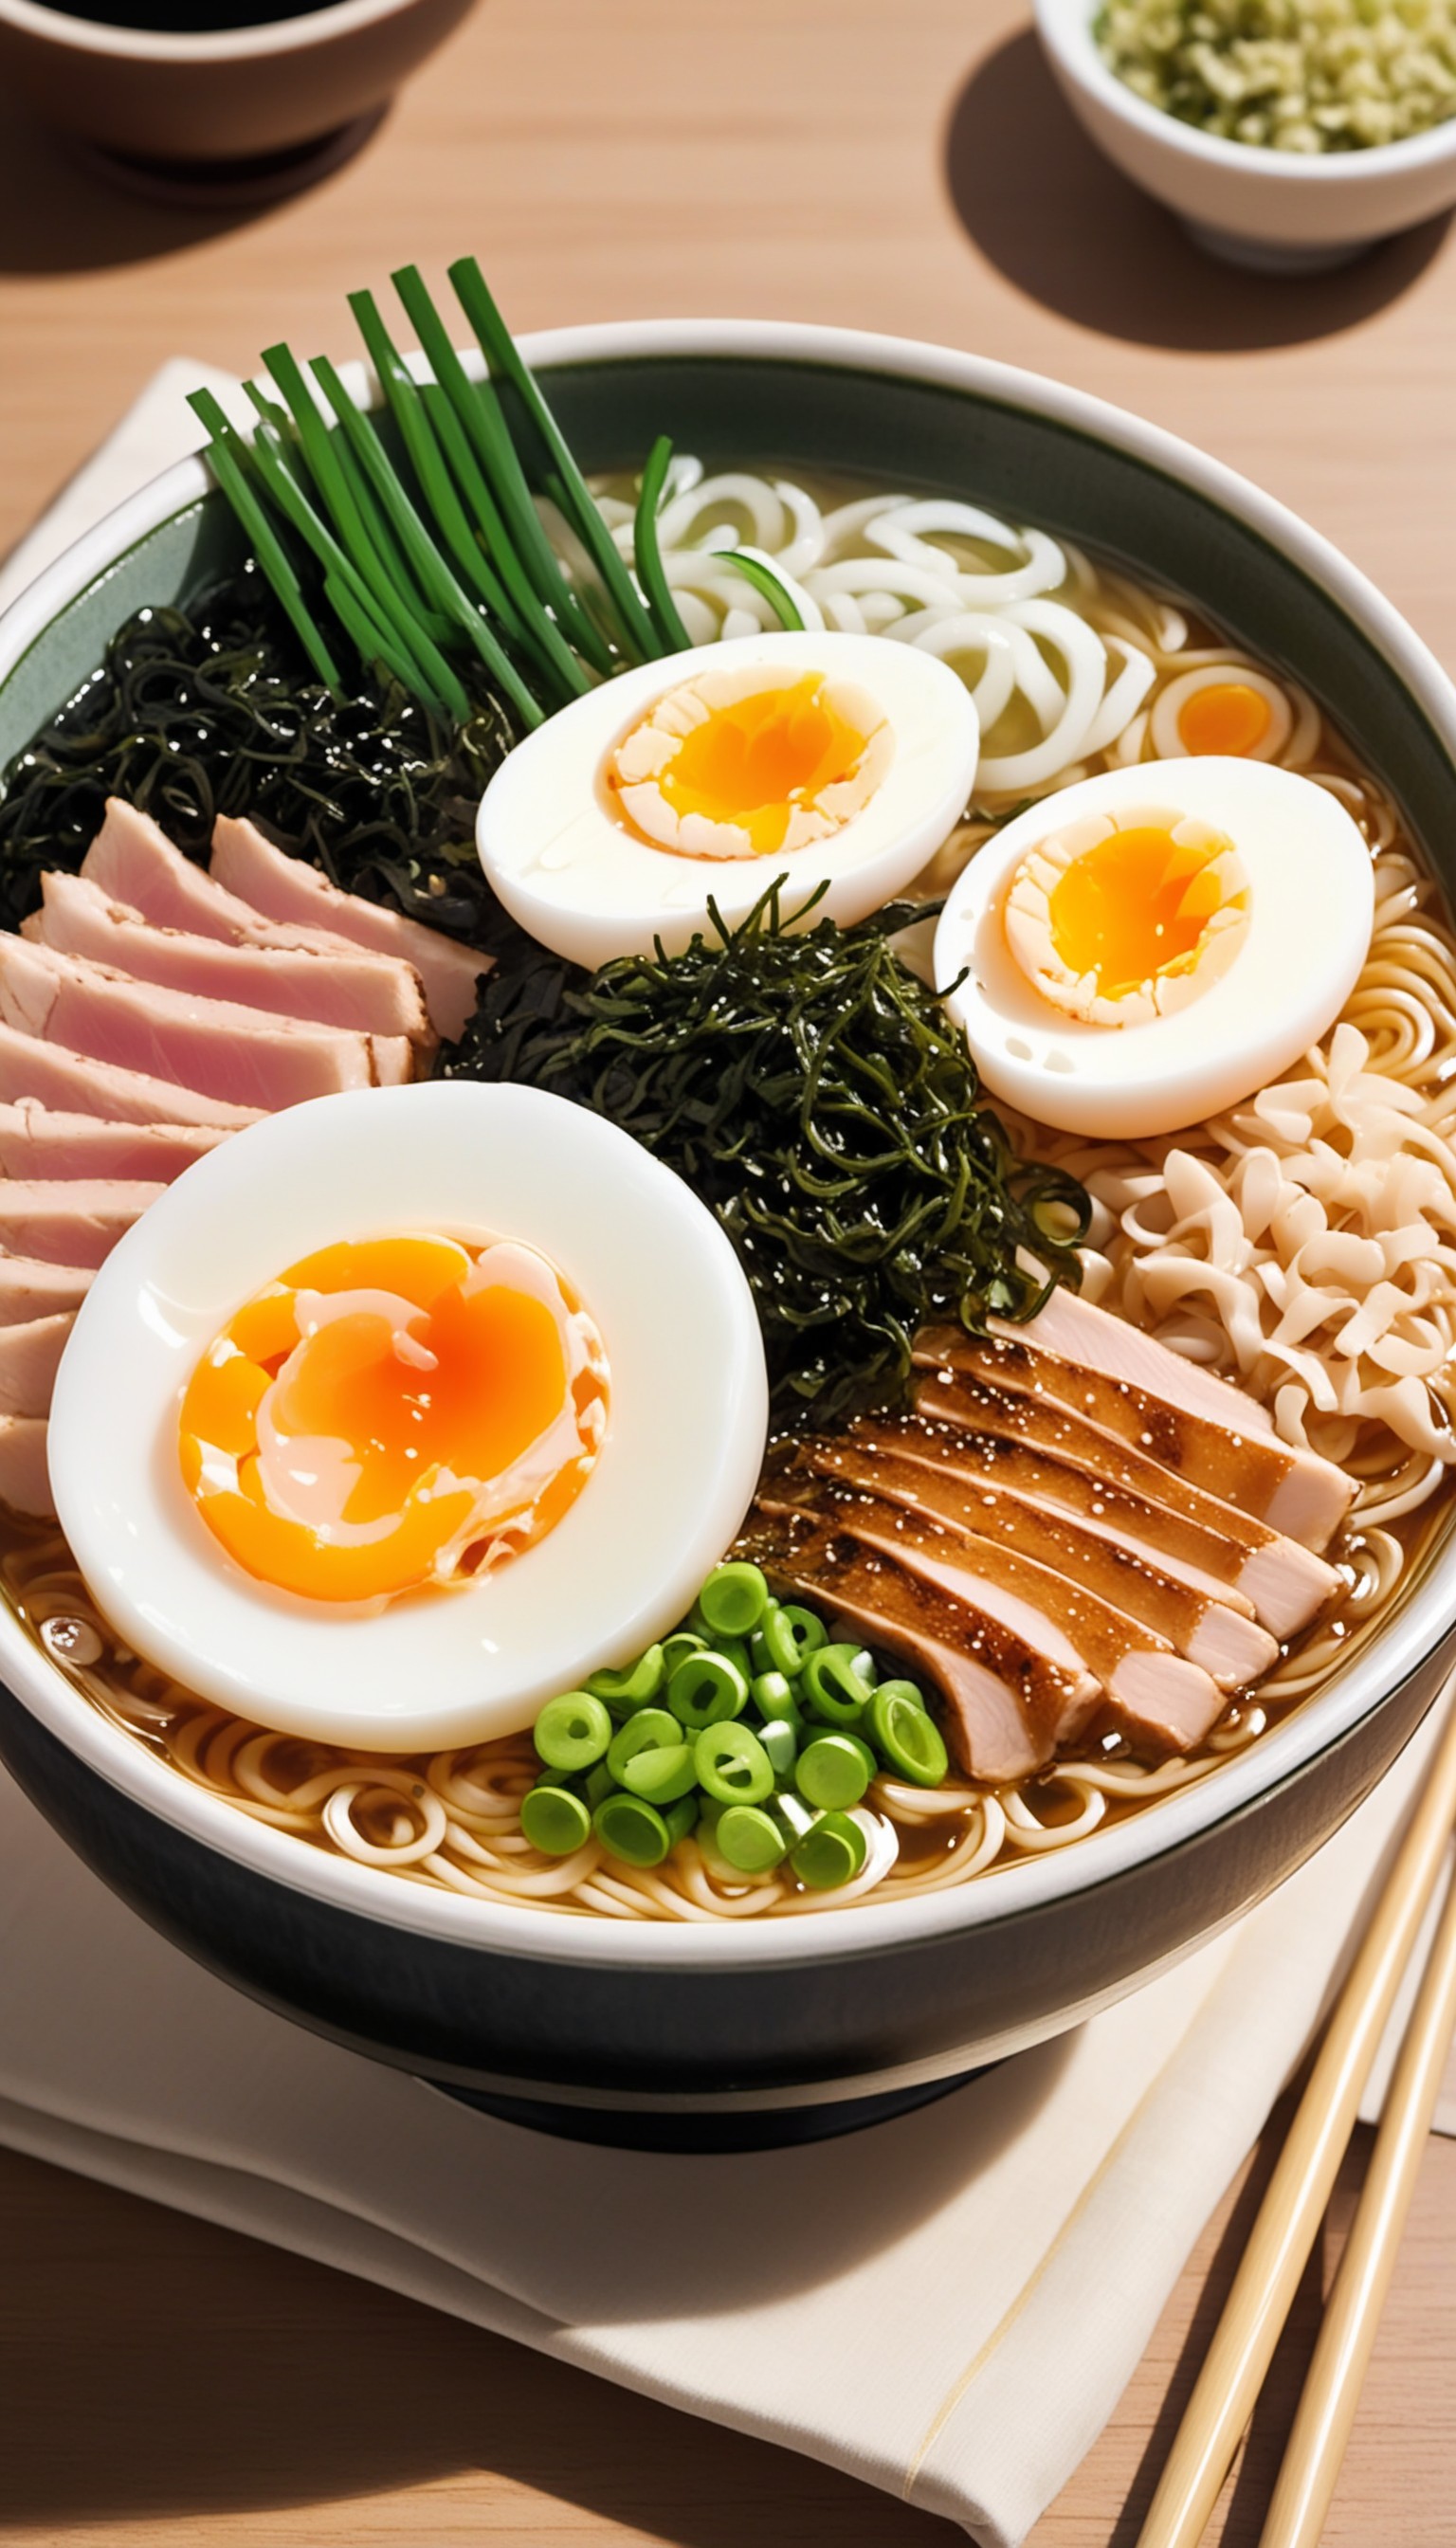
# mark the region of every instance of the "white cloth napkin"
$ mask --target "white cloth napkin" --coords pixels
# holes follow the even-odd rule
[[[941,2103],[864,2135],[803,2150],[705,2159],[576,2149],[500,2124],[286,2024],[212,1979],[119,1905],[0,1774],[0,2142],[352,2272],[706,2417],[795,2448],[959,2522],[985,2548],[1013,2548],[1064,2484],[1113,2409],[1190,2248],[1309,2040],[1430,1756],[1429,1726],[1361,1812],[1277,1896],[1175,1971],[1073,2034],[1006,2064]],[[202,367],[172,364],[66,495],[66,539],[112,502],[154,463],[196,438],[180,396]],[[29,573],[45,562],[48,521],[24,546]],[[1442,2128],[1456,2132],[1449,2082]]]

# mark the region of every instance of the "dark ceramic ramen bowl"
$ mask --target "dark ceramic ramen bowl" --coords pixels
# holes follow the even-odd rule
[[[1067,2028],[1175,1961],[1271,1891],[1328,1838],[1387,1772],[1433,1702],[1456,1651],[1456,1569],[1439,1549],[1372,1639],[1319,1692],[1207,1777],[1069,1847],[944,1893],[742,1926],[621,1924],[474,1902],[332,1857],[254,1821],[192,1784],[94,1711],[7,1612],[0,1615],[0,1755],[54,1827],[135,1910],[218,1974],[299,2023],[518,2120],[581,2136],[675,2147],[727,2147],[827,2135],[935,2094],[973,2068]],[[734,323],[663,324],[567,332],[530,345],[583,461],[598,470],[634,464],[661,429],[713,465],[761,460],[967,498],[1073,538],[1195,599],[1261,658],[1306,682],[1395,794],[1450,888],[1456,886],[1449,812],[1456,795],[1456,691],[1403,621],[1359,575],[1294,516],[1190,447],[1071,390],[954,352],[825,330]],[[170,471],[70,551],[0,620],[0,761],[8,757],[98,663],[111,630],[136,606],[178,599],[235,555],[231,522],[194,461]]]

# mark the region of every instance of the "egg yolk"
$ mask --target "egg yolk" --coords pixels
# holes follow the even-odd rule
[[[867,738],[841,717],[825,698],[822,679],[809,673],[790,688],[760,692],[713,711],[684,738],[678,754],[659,778],[659,786],[679,815],[698,813],[713,821],[744,825],[758,855],[782,847],[795,803],[815,805],[826,788],[849,777],[862,760]]]
[[[255,1579],[296,1594],[329,1601],[373,1601],[465,1579],[545,1534],[571,1505],[591,1470],[605,1426],[605,1365],[599,1337],[546,1259],[523,1246],[410,1235],[331,1246],[293,1266],[234,1315],[200,1361],[183,1399],[179,1441],[182,1477],[203,1518],[229,1555]]]
[[[1051,940],[1056,954],[1071,974],[1095,976],[1099,994],[1108,998],[1185,964],[1198,949],[1208,921],[1224,900],[1218,878],[1211,870],[1207,847],[1178,844],[1166,829],[1135,827],[1116,831],[1070,863],[1047,898]]]
[[[1266,735],[1272,718],[1269,703],[1260,691],[1246,682],[1210,682],[1192,691],[1179,710],[1177,722],[1179,740],[1190,755],[1246,756],[1255,752]]]
[[[774,856],[834,834],[870,800],[893,754],[893,736],[877,704],[862,689],[814,671],[781,673],[776,680],[759,666],[697,676],[658,701],[615,748],[603,772],[607,796],[626,827],[652,846],[702,858]]]

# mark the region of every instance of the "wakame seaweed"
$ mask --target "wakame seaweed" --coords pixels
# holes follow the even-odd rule
[[[556,959],[506,961],[485,984],[475,1019],[438,1064],[443,1075],[529,1083],[578,1101],[617,1123],[685,1179],[714,1212],[749,1276],[763,1328],[777,1424],[826,1423],[908,1396],[913,1332],[924,1322],[1032,1317],[1054,1279],[1074,1284],[1091,1211],[1085,1191],[1069,1176],[1019,1161],[999,1118],[982,1103],[973,1062],[936,997],[903,963],[892,941],[923,909],[894,905],[846,930],[829,919],[789,928],[774,887],[739,927],[696,938],[682,955],[621,957],[590,975]],[[1023,1265],[1021,1250],[1035,1251],[1046,1280]]]
[[[39,905],[46,868],[77,869],[115,792],[153,816],[179,849],[205,863],[215,815],[251,816],[286,847],[315,863],[337,884],[478,944],[489,944],[500,917],[473,849],[479,794],[516,737],[500,704],[481,692],[469,722],[460,728],[361,675],[341,701],[314,680],[263,577],[252,563],[182,607],[156,605],[134,613],[110,640],[103,665],[0,776],[0,924],[13,928]]]

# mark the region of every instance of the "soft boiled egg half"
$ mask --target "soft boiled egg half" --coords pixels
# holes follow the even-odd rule
[[[1192,757],[1134,766],[1076,783],[1018,815],[976,855],[954,888],[936,931],[934,967],[990,1094],[1056,1130],[1115,1139],[1170,1133],[1238,1103],[1279,1075],[1326,1032],[1350,995],[1369,947],[1374,905],[1372,859],[1361,833],[1337,797],[1312,780],[1255,759]]]
[[[715,644],[629,671],[571,703],[513,749],[487,788],[478,816],[477,847],[488,879],[514,920],[555,953],[588,967],[661,945],[672,955],[709,928],[709,900],[731,928],[778,877],[784,878],[784,915],[822,884],[817,911],[848,925],[876,909],[911,882],[967,810],[980,746],[976,709],[957,673],[931,655],[884,638],[822,631],[773,633]]]
[[[625,1135],[586,1110],[532,1089],[442,1082],[325,1097],[249,1128],[188,1170],[136,1225],[99,1272],[61,1360],[49,1427],[49,1464],[57,1514],[94,1599],[123,1641],[184,1685],[264,1727],[349,1746],[408,1754],[514,1731],[594,1668],[624,1663],[677,1623],[740,1525],[760,1473],[769,1411],[763,1345],[751,1293],[728,1240],[687,1187]]]

